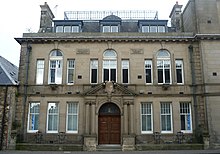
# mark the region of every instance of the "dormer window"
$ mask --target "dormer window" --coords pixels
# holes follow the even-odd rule
[[[108,16],[104,18],[102,18],[104,19],[100,21],[100,26],[101,30],[100,31],[105,33],[106,32],[111,32],[115,33],[113,32],[119,32],[120,30],[121,20],[122,19],[114,15],[109,15],[111,16]]]
[[[143,33],[165,33],[167,28],[167,20],[140,20],[139,23],[139,29],[140,29],[139,31]]]
[[[61,21],[57,20],[59,21],[54,21],[55,32],[58,33],[78,33],[82,31],[81,28],[82,30],[82,22],[80,21]]]

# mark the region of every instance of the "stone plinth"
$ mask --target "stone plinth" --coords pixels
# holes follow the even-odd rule
[[[83,150],[86,151],[96,151],[97,140],[96,135],[92,136],[84,136],[84,145]]]
[[[126,135],[124,136],[123,136],[122,151],[131,151],[135,150],[135,136],[133,135]]]

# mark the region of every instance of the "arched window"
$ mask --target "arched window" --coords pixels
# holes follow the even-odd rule
[[[48,83],[51,84],[61,84],[62,82],[62,71],[63,59],[63,55],[61,51],[59,50],[53,50],[53,52],[52,50],[50,54],[49,67],[50,65],[49,74]]]
[[[103,54],[103,82],[108,81],[115,81],[116,83],[117,72],[116,74],[117,70],[117,55],[115,51],[113,50],[106,50]]]
[[[157,73],[158,77],[158,83],[165,84],[170,84],[171,82],[171,65],[170,54],[167,50],[161,49],[163,50],[158,51],[157,56],[157,69],[158,75]]]

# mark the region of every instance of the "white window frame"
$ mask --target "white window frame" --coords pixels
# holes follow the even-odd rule
[[[68,59],[67,62],[67,84],[71,85],[74,84],[75,80],[74,81],[75,77],[75,60],[73,59]],[[71,82],[69,80],[69,75],[71,69],[73,72],[73,78]],[[70,61],[72,65],[73,63],[73,67],[71,66],[70,68]]]
[[[48,80],[48,84],[62,84],[62,77],[63,61],[63,55],[61,51],[57,50],[53,50],[50,54],[49,67]],[[53,83],[51,80],[51,70],[55,70],[54,76],[55,80]],[[52,65],[52,62],[55,62],[55,65]],[[60,53],[57,53],[58,52]],[[57,54],[59,55],[56,55]]]
[[[176,83],[179,84],[184,84],[184,73],[183,60],[178,59],[176,60],[175,61],[176,75]],[[182,82],[178,82],[178,78],[177,80],[178,77],[177,72],[178,74],[177,70],[180,69],[181,70],[181,74]]]
[[[67,106],[66,119],[66,132],[69,133],[78,133],[78,120],[79,114],[78,116],[79,108],[79,104],[76,102],[67,102]],[[69,116],[76,116],[76,130],[68,130],[69,120]],[[76,113],[69,113],[69,106],[70,104],[76,106],[75,111],[76,109]]]
[[[122,59],[121,63],[122,67],[121,65],[122,69],[121,71],[122,71],[121,75],[121,79],[122,81],[121,80],[122,84],[129,84],[130,80],[129,78],[130,74],[129,71],[130,73],[129,68],[129,60],[127,59]],[[127,83],[123,82],[123,79],[124,75],[123,70],[127,70],[128,72],[128,76],[127,79],[128,77],[128,82]]]
[[[169,102],[161,102],[160,105],[160,119],[161,133],[173,133],[173,126],[172,111],[172,104]],[[167,121],[167,116],[170,116],[170,126],[171,130],[161,130],[163,129],[162,126],[163,121],[161,120],[163,120],[162,116],[166,116],[166,121]],[[162,111],[162,105],[167,105],[165,106],[170,108],[169,109],[165,108],[164,107]],[[167,122],[164,123],[168,124],[167,123]],[[170,111],[168,112],[165,111]]]
[[[97,84],[98,82],[98,59],[91,59],[90,62],[90,83],[93,84]],[[96,75],[96,82],[92,82],[92,78],[93,78],[92,74],[94,74],[91,72],[94,72],[92,71],[96,69],[97,70]]]
[[[50,102],[48,103],[47,112],[47,133],[58,133],[59,129],[59,103],[57,102]],[[56,118],[57,122],[57,127],[56,125],[57,129],[52,130],[48,130],[49,128],[49,116],[56,116],[57,120]],[[50,106],[57,106],[58,108],[56,113],[49,113]]]
[[[158,50],[157,57],[157,76],[158,84],[171,84],[172,82],[172,75],[171,62],[170,53],[166,50],[160,50],[159,52]],[[160,82],[159,81],[159,69],[161,69],[163,74],[163,81],[162,83]],[[169,69],[169,72],[170,82],[166,82],[166,69]],[[169,65],[169,67],[166,66]],[[162,53],[163,52],[165,53]],[[163,67],[160,67],[161,66]]]
[[[181,132],[186,133],[192,133],[192,118],[191,103],[189,102],[180,102],[180,126]],[[189,129],[182,130],[181,121],[181,116],[184,116],[185,118],[185,127],[187,126]],[[184,105],[184,110],[182,107],[183,103]],[[189,124],[188,122],[189,122],[191,123]],[[188,121],[186,120],[190,120]]]
[[[104,69],[108,69],[109,71],[109,75],[108,73],[109,77],[108,76],[109,80],[108,78],[109,82],[111,79],[111,69],[115,69],[116,77],[115,75],[116,81],[114,82],[117,82],[117,55],[115,51],[113,50],[106,50],[103,54],[103,58],[102,73],[102,81],[105,82],[104,79]]]
[[[34,133],[38,131],[39,127],[39,122],[40,116],[40,102],[30,102],[29,104],[28,117],[27,132],[32,133]],[[31,116],[33,116],[35,122],[35,119],[36,121],[35,116],[38,116],[38,129],[31,129],[29,128],[33,126],[30,126],[30,123],[34,121],[32,120],[31,122]],[[35,112],[32,112],[31,113],[31,109],[32,105],[38,105],[39,107],[38,111],[39,111],[39,112],[36,112],[35,113],[36,110],[33,111]]]
[[[111,32],[109,33],[119,32],[119,26],[117,25],[103,25],[102,30],[103,33],[106,33]],[[115,28],[117,29],[114,29]]]
[[[36,84],[41,85],[44,83],[44,62],[46,62],[42,59],[38,59],[37,61],[36,76]]]
[[[144,103],[141,103],[140,111],[141,115],[141,119],[140,117],[141,121],[141,133],[144,134],[152,134],[153,132],[153,116],[152,103],[148,102]],[[142,129],[143,125],[143,116],[150,116],[151,122],[151,128],[150,132],[149,130],[143,131],[143,127]],[[146,122],[146,127],[147,125],[147,121]],[[151,106],[150,107],[150,108],[147,107]],[[145,113],[142,112],[146,111],[145,112]],[[149,110],[150,112],[150,113],[148,112]],[[147,120],[147,118],[145,119]]]
[[[153,84],[153,67],[152,60],[150,59],[146,59],[145,62],[145,84]],[[150,70],[151,74],[150,78],[151,76],[151,82],[149,83],[147,83],[147,75],[146,71],[149,70]]]

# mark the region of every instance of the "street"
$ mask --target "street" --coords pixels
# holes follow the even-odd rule
[[[8,150],[4,151],[0,151],[0,154],[96,154],[100,153],[115,154],[119,154],[123,153],[130,154],[220,154],[220,149],[218,150],[173,150],[149,151],[124,151],[126,152],[118,151],[113,151],[115,152],[109,151],[110,152],[102,151],[89,152],[81,151],[12,151]]]

